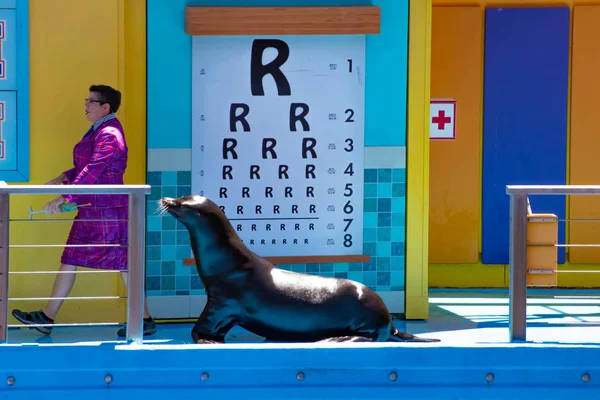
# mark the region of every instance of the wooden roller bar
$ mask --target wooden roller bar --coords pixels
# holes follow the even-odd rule
[[[286,256],[264,257],[265,259],[274,264],[284,265],[295,264],[304,264],[327,263],[337,263],[370,262],[370,255],[358,255],[356,256]],[[195,258],[184,258],[184,266],[195,266]]]
[[[219,7],[185,6],[185,32],[189,35],[207,35],[211,36],[226,35],[331,35],[354,34],[380,34],[380,7],[367,5],[366,6],[316,7],[305,6],[287,7]]]

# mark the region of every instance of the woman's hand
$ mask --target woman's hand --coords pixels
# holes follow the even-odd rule
[[[60,173],[62,174],[46,183],[46,185],[60,185],[67,181],[67,177],[64,174]]]
[[[51,201],[44,205],[43,209],[47,212],[46,213],[50,215],[55,214],[60,214],[61,212],[60,206],[65,202],[65,199],[61,196],[60,196],[55,199]]]

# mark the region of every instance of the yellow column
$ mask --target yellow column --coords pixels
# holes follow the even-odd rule
[[[409,11],[408,80],[407,179],[406,268],[405,314],[407,319],[428,319],[428,223],[429,201],[429,112],[430,90],[431,32],[432,0],[410,0]]]

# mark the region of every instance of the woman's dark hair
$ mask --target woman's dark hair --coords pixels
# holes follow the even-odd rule
[[[107,85],[91,85],[88,91],[98,93],[99,98],[102,102],[101,104],[109,103],[111,113],[116,113],[120,107],[121,101],[121,92]]]

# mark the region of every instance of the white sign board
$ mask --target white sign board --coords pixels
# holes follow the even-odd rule
[[[221,207],[248,248],[261,256],[344,255],[362,254],[363,211],[365,36],[332,36],[249,37],[245,36],[219,37],[193,36],[192,45],[192,192],[209,198]]]
[[[448,99],[430,99],[430,139],[455,139],[456,135],[456,101]]]

